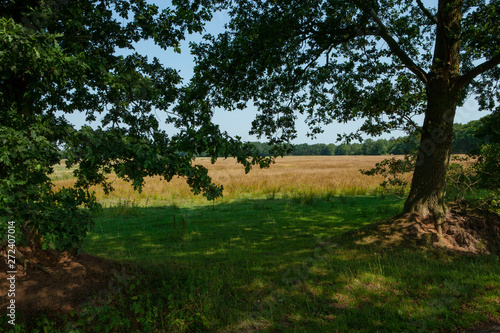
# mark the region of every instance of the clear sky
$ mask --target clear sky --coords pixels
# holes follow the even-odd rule
[[[194,59],[189,50],[189,42],[199,42],[203,37],[199,34],[187,36],[186,40],[181,43],[181,54],[176,53],[171,50],[163,50],[155,45],[152,41],[146,41],[138,43],[136,50],[140,53],[151,58],[156,57],[166,66],[179,70],[185,84],[187,83],[193,74]],[[214,118],[214,122],[220,125],[221,129],[228,132],[232,136],[239,135],[244,141],[257,141],[257,138],[248,134],[253,120],[257,112],[255,108],[249,106],[248,110],[228,112],[223,110],[216,110]],[[313,140],[306,136],[308,128],[304,122],[305,116],[300,117],[296,120],[298,137],[293,143],[335,143],[337,138],[337,134],[354,132],[363,121],[357,121],[346,124],[342,124],[334,123],[324,127],[324,133],[319,135]],[[472,120],[479,119],[488,113],[478,111],[477,103],[471,97],[462,108],[458,108],[455,120],[458,123],[466,123]],[[215,13],[212,21],[207,24],[205,28],[205,32],[215,35],[223,31],[224,25],[228,20],[228,16],[223,13]],[[84,123],[82,115],[74,114],[66,116],[79,128]],[[396,130],[395,132],[381,136],[384,138],[397,137],[405,134]],[[166,1],[151,1],[157,4],[161,8],[165,6]],[[173,132],[176,129],[165,124],[163,128]],[[162,124],[166,118],[161,113],[157,113]],[[423,122],[423,117],[418,121]],[[264,137],[259,141],[265,141]]]

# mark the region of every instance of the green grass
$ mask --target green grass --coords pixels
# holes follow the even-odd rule
[[[64,160],[63,159],[60,163],[53,166],[53,173],[49,175],[52,181],[75,179],[75,177],[73,173],[76,168],[75,166],[69,169],[66,166],[66,161]]]
[[[432,250],[421,250],[407,247],[389,248],[358,244],[355,238],[344,237],[346,233],[397,214],[402,208],[403,200],[388,196],[315,196],[311,192],[285,198],[249,199],[207,205],[175,204],[165,207],[139,207],[132,202],[124,202],[107,209],[97,216],[95,229],[86,240],[85,250],[92,254],[125,262],[136,277],[131,280],[117,278],[114,297],[89,305],[81,312],[54,322],[39,323],[40,327],[49,327],[52,332],[64,326],[64,330],[107,332],[329,332],[406,332],[453,331],[500,316],[500,268],[498,255],[471,257]]]

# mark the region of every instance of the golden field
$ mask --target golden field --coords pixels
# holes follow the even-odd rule
[[[374,193],[383,179],[381,176],[365,176],[360,173],[359,169],[368,169],[389,156],[289,156],[279,159],[268,169],[253,168],[248,174],[244,173],[244,168],[233,159],[220,159],[213,166],[208,158],[200,158],[196,160],[197,164],[206,166],[213,181],[224,186],[224,198],[217,200],[229,200],[250,197],[280,197],[306,193],[338,195],[361,195]],[[110,205],[122,201],[134,202],[139,205],[156,205],[177,203],[181,201],[205,201],[204,196],[194,196],[183,178],[175,178],[169,183],[157,177],[148,178],[141,193],[134,191],[131,184],[112,176],[114,191],[107,197],[100,188],[95,188],[98,200],[105,205]],[[61,166],[56,167],[54,179],[63,178],[69,178],[54,181],[56,188],[63,186],[70,186],[74,181],[71,177],[71,171],[66,169]]]

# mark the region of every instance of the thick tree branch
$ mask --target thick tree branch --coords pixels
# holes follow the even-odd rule
[[[402,50],[398,44],[389,33],[387,28],[373,10],[374,9],[367,9],[360,6],[363,11],[366,11],[375,22],[380,29],[379,34],[387,43],[392,52],[399,58],[408,69],[412,72],[425,84],[428,82],[427,73],[416,64],[413,61],[406,53],[404,50]]]
[[[499,53],[493,57],[489,60],[477,66],[461,76],[457,81],[457,84],[462,87],[466,85],[472,81],[475,77],[487,71],[492,69],[500,64],[500,53]]]
[[[424,5],[421,0],[417,0],[417,3],[419,7],[422,11],[434,24],[438,24],[438,20],[432,14]]]

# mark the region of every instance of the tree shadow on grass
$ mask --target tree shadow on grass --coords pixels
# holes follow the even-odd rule
[[[356,239],[343,236],[348,232],[396,214],[401,209],[401,201],[393,198],[367,197],[333,197],[326,199],[301,200],[293,199],[258,199],[195,207],[161,207],[137,208],[133,215],[114,216],[105,212],[97,218],[95,231],[88,237],[86,248],[90,253],[137,263],[146,282],[147,290],[168,320],[162,323],[164,329],[176,330],[174,323],[182,317],[187,328],[200,323],[189,317],[202,315],[207,321],[204,329],[211,331],[295,331],[300,332],[365,331],[396,331],[419,332],[454,329],[499,316],[500,265],[496,256],[466,257],[441,252],[418,250],[401,246],[391,248],[355,243]]]
[[[130,214],[113,215],[113,208],[104,209],[103,213],[96,218],[96,226],[93,232],[89,235],[85,248],[92,253],[116,259],[130,258],[136,260],[141,258],[172,257],[190,258],[194,260],[204,260],[207,255],[223,259],[229,254],[238,257],[240,252],[267,253],[281,255],[285,252],[294,252],[303,245],[308,247],[319,237],[335,237],[379,219],[391,216],[399,211],[400,202],[389,198],[382,200],[376,197],[340,197],[327,200],[316,199],[308,204],[302,204],[294,200],[275,199],[271,200],[266,199],[244,200],[236,202],[185,208],[171,207],[150,207],[144,208],[134,207]],[[283,243],[285,247],[279,247],[276,242]]]

